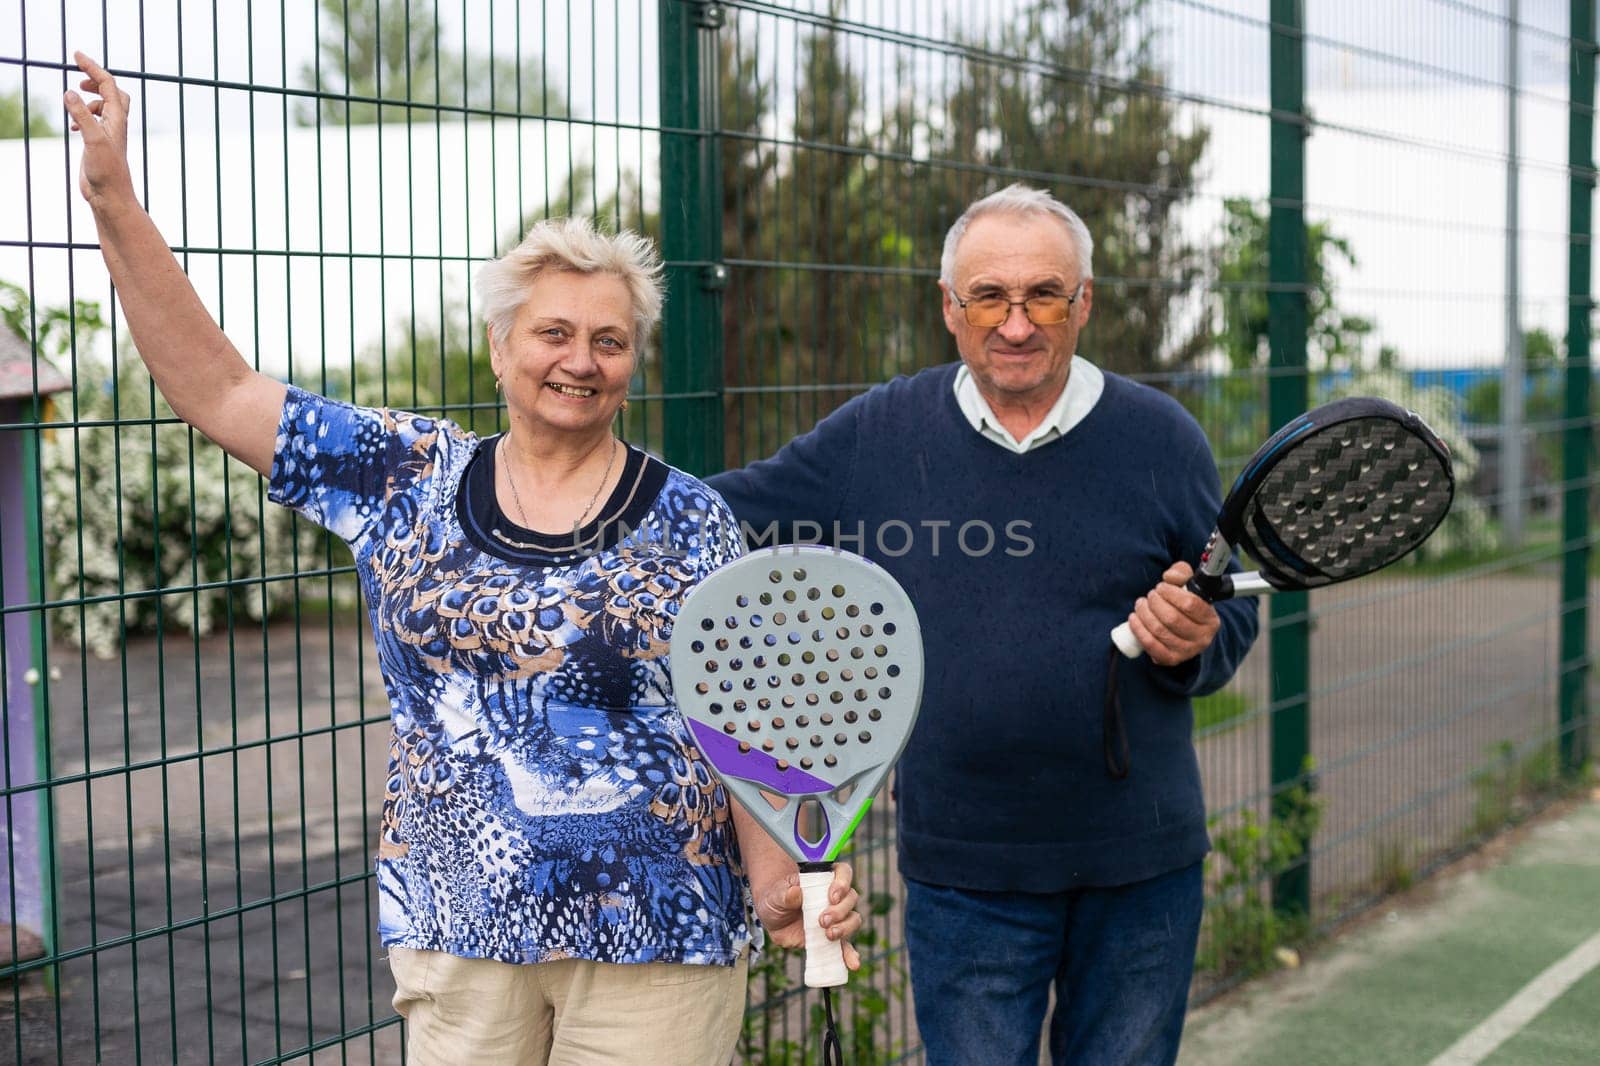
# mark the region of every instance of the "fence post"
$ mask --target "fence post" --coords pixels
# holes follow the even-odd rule
[[[0,871],[0,969],[55,952],[53,845],[50,790],[29,788],[49,779],[49,740],[50,682],[46,630],[46,574],[43,533],[41,432],[35,427],[0,434],[0,587],[6,605],[38,605],[0,617],[0,738],[6,745],[0,760],[0,781],[9,792],[0,805],[0,830],[7,844],[7,863]],[[0,350],[0,423],[34,427],[45,420],[46,397],[69,383],[7,332],[0,336],[0,349],[14,343],[23,356],[6,365],[10,354]]]
[[[1570,29],[1569,182],[1570,210],[1569,257],[1569,309],[1563,441],[1563,548],[1561,602],[1559,688],[1562,767],[1574,774],[1588,758],[1589,725],[1586,686],[1589,664],[1587,645],[1588,618],[1587,597],[1591,528],[1589,487],[1592,474],[1591,341],[1592,200],[1596,181],[1593,153],[1596,42],[1593,0],[1572,0]]]
[[[1302,0],[1271,0],[1271,99],[1269,259],[1269,416],[1273,429],[1286,423],[1307,408],[1306,350],[1307,334],[1307,242],[1304,209],[1305,139],[1309,132],[1304,104],[1304,48]],[[1305,761],[1309,753],[1309,637],[1307,593],[1280,594],[1267,599],[1270,637],[1272,814],[1275,819],[1288,817],[1293,802],[1286,792],[1303,783]],[[1281,913],[1309,914],[1310,898],[1309,839],[1303,859],[1273,877],[1273,906]]]
[[[721,226],[716,124],[716,31],[723,17],[720,6],[696,0],[660,0],[661,212],[667,295],[662,324],[663,448],[668,462],[701,476],[723,468],[723,345],[720,293],[728,275],[721,261]]]

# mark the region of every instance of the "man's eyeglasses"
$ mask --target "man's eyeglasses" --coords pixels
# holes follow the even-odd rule
[[[1039,295],[1020,300],[1011,300],[996,294],[977,296],[964,300],[952,294],[952,298],[962,309],[969,325],[980,328],[995,328],[1005,322],[1013,306],[1021,305],[1028,320],[1038,326],[1056,325],[1068,320],[1074,303],[1081,293],[1084,285],[1081,281],[1070,295]]]

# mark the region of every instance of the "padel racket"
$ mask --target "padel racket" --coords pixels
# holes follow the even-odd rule
[[[883,568],[850,553],[816,546],[786,546],[757,550],[717,570],[692,590],[678,610],[670,646],[672,679],[676,701],[698,748],[728,789],[800,865],[806,945],[805,984],[816,988],[843,985],[847,979],[841,944],[828,940],[817,919],[827,903],[833,861],[849,840],[908,740],[920,701],[924,669],[920,630],[909,596]]]
[[[1369,574],[1393,563],[1419,546],[1443,520],[1453,501],[1454,479],[1448,448],[1418,415],[1380,398],[1353,397],[1323,405],[1285,424],[1252,456],[1230,490],[1188,588],[1212,603],[1235,596],[1317,588]],[[1126,621],[1112,630],[1113,643],[1127,656],[1134,659],[1144,651]],[[1243,549],[1259,567],[1255,572],[1227,574],[1235,549]]]

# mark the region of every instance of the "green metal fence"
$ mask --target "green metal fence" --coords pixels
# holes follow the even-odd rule
[[[402,1039],[376,940],[369,850],[388,751],[387,715],[346,552],[264,502],[260,481],[175,421],[151,389],[122,330],[76,186],[58,103],[72,47],[100,52],[134,97],[135,174],[150,208],[230,336],[264,370],[325,392],[499,425],[469,271],[543,214],[594,213],[657,235],[669,260],[669,316],[636,384],[627,435],[697,473],[761,457],[873,382],[953,358],[933,287],[944,229],[970,199],[1016,179],[1048,187],[1082,213],[1098,238],[1096,306],[1081,354],[1177,395],[1207,427],[1226,480],[1273,426],[1337,392],[1378,392],[1421,410],[1455,448],[1462,489],[1456,511],[1421,559],[1371,580],[1263,606],[1268,631],[1232,686],[1198,706],[1197,739],[1217,841],[1196,991],[1200,997],[1273,963],[1274,949],[1356,913],[1571,787],[1593,743],[1595,475],[1590,255],[1595,30],[1592,7],[1566,0],[1430,0],[1303,5],[1295,0],[1018,0],[810,2],[297,0],[117,5],[70,1],[0,11],[0,174],[19,176],[0,205],[0,296],[11,333],[0,334],[0,709],[6,730],[0,935],[0,1061],[394,1061]],[[854,856],[871,906],[867,974],[853,982],[844,1025],[857,1062],[921,1059],[905,984],[890,819],[864,825]],[[742,1062],[791,1062],[816,1054],[812,1009],[789,960],[756,967]]]

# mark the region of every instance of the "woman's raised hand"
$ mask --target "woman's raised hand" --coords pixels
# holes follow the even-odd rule
[[[65,106],[72,120],[72,130],[81,130],[84,148],[79,173],[79,191],[93,206],[123,196],[134,197],[134,189],[127,158],[128,120],[130,97],[118,87],[113,76],[89,56],[80,51],[73,53],[79,67],[86,75],[79,88],[95,96],[87,102],[75,92],[69,91],[64,95]]]
[[[64,93],[64,104],[83,141],[78,187],[92,208],[101,251],[136,346],[156,384],[178,416],[261,474],[271,472],[277,423],[284,403],[285,386],[255,371],[239,355],[201,301],[151,217],[138,202],[127,158],[129,97],[101,65],[80,51],[74,57],[86,77],[79,87],[92,97],[87,102],[75,92]]]

